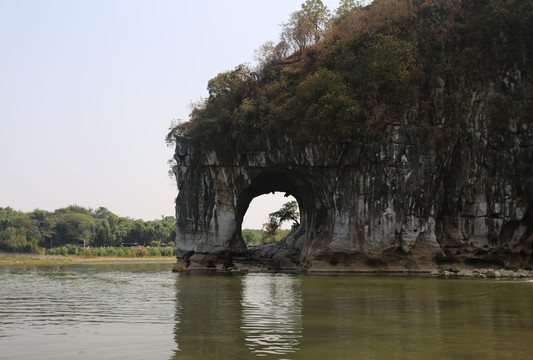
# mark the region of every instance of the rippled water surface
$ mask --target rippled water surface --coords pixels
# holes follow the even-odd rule
[[[76,265],[48,267],[0,267],[0,359],[368,359],[531,359],[533,352],[533,281],[447,280],[421,277],[333,275],[249,274],[245,275],[197,274],[175,274],[170,272],[171,264],[115,264],[111,265]]]

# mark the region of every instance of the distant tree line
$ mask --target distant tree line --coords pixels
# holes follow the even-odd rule
[[[267,244],[272,243],[281,239],[285,237],[289,234],[291,230],[279,229],[278,228],[274,236],[271,236],[266,230],[254,229],[242,229],[242,235],[243,239],[247,246],[262,244]]]
[[[73,205],[52,212],[38,209],[27,213],[15,210],[9,207],[0,208],[0,250],[10,252],[38,253],[41,248],[53,248],[68,244],[84,247],[118,247],[124,244],[137,244],[143,246],[158,246],[162,244],[173,244],[175,237],[175,219],[171,215],[157,220],[149,221],[117,216],[104,207],[100,207],[95,210]]]

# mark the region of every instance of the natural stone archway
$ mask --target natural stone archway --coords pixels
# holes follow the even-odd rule
[[[307,214],[312,211],[312,203],[313,195],[312,190],[307,188],[303,177],[291,171],[279,170],[268,170],[261,173],[254,178],[249,185],[243,192],[240,203],[238,205],[238,211],[236,220],[238,225],[241,225],[245,214],[252,200],[259,196],[275,192],[283,192],[288,196],[293,196],[297,201],[300,211],[300,222],[298,238],[305,239],[305,229],[307,221]],[[298,249],[302,249],[303,246],[298,245]]]
[[[528,267],[532,265],[533,217],[529,204],[533,202],[533,146],[529,130],[509,135],[514,139],[504,143],[491,141],[499,135],[487,128],[488,141],[478,142],[475,134],[437,150],[435,143],[422,138],[417,127],[386,126],[380,139],[364,143],[343,143],[321,138],[310,141],[296,141],[287,137],[258,139],[239,151],[223,151],[214,147],[206,148],[185,137],[176,138],[175,169],[179,192],[176,202],[176,242],[181,254],[176,269],[215,268],[223,269],[264,268],[351,271],[395,270],[424,271],[433,269],[436,263],[471,262]],[[253,197],[275,191],[283,191],[297,199],[302,215],[300,228],[284,240],[269,246],[245,248],[240,225]]]
[[[211,256],[200,265],[213,264],[227,260],[228,256],[236,257],[248,256],[241,232],[242,221],[250,203],[255,197],[272,192],[280,191],[292,196],[297,200],[300,210],[301,221],[297,231],[282,243],[276,245],[285,247],[284,252],[290,249],[290,260],[297,264],[303,263],[312,247],[314,235],[329,223],[326,209],[332,205],[332,200],[324,189],[323,174],[307,166],[297,165],[304,159],[297,159],[300,154],[293,149],[283,156],[267,151],[252,151],[245,153],[241,159],[242,163],[228,162],[223,164],[215,152],[202,152],[199,157],[188,138],[179,138],[177,144],[177,157],[178,165],[175,169],[181,196],[177,199],[177,242],[182,254],[207,254]],[[275,254],[264,254],[265,247],[261,256],[255,248],[255,260],[263,261],[267,255],[271,259]]]
[[[313,203],[314,195],[312,191],[309,187],[304,176],[292,170],[274,169],[264,171],[255,176],[248,187],[243,190],[241,200],[237,207],[238,211],[236,221],[239,226],[238,231],[240,235],[242,221],[250,203],[255,197],[266,194],[276,192],[283,192],[288,196],[293,196],[296,200],[298,204],[300,213],[300,224],[288,237],[273,244],[252,246],[248,250],[248,256],[252,262],[260,262],[263,266],[268,264],[269,267],[280,268],[295,268],[300,263],[300,259],[311,230],[307,227],[308,221],[308,216],[313,214]]]
[[[213,151],[199,151],[187,138],[177,138],[176,158],[178,164],[175,168],[180,193],[177,199],[177,243],[185,262],[184,266],[200,267],[232,264],[236,258],[254,261],[272,266],[272,259],[281,253],[286,258],[277,260],[279,267],[322,268],[350,269],[382,266],[385,257],[391,257],[391,266],[405,266],[416,263],[421,256],[427,258],[421,266],[427,268],[440,249],[432,230],[435,223],[434,217],[397,216],[391,205],[381,202],[394,200],[392,195],[375,186],[372,174],[364,175],[365,163],[359,159],[361,147],[353,144],[337,144],[330,141],[318,141],[314,143],[296,143],[287,138],[278,139],[276,143],[266,140],[257,142],[254,149],[241,152],[237,156],[225,158],[226,154]],[[273,249],[248,252],[241,235],[241,223],[249,204],[254,197],[274,191],[283,191],[295,197],[299,203],[302,221],[297,231]],[[399,257],[394,255],[398,249],[410,254]]]
[[[474,264],[533,268],[533,126],[530,115],[503,119],[491,117],[488,101],[492,86],[472,92],[471,104],[460,124],[454,128],[445,117],[423,118],[412,117],[381,124],[380,129],[347,141],[327,137],[269,136],[251,138],[237,147],[227,139],[216,141],[176,137],[175,172],[179,191],[176,201],[176,243],[181,252],[176,269],[208,268],[237,269],[244,263],[248,266],[342,271],[395,270],[421,271],[434,269],[437,264]],[[297,198],[302,216],[301,226],[285,240],[268,247],[247,249],[240,233],[243,217],[253,197],[273,191],[283,191]],[[434,103],[444,108],[444,102],[439,97]],[[512,82],[520,85],[520,71]]]

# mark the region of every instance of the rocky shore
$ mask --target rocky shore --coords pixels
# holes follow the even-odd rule
[[[533,269],[527,269],[492,267],[474,267],[464,263],[448,264],[444,266],[435,265],[430,268],[413,268],[407,271],[403,265],[395,265],[353,266],[323,266],[306,267],[297,265],[286,257],[279,254],[267,260],[256,258],[230,258],[201,254],[193,254],[189,259],[178,259],[172,270],[173,272],[208,271],[239,273],[280,272],[303,273],[322,273],[383,274],[417,274],[443,278],[465,278],[488,279],[533,279]]]
[[[468,269],[447,268],[441,269],[431,274],[433,275],[437,275],[441,277],[476,278],[480,278],[482,279],[487,278],[504,279],[502,278],[517,279],[533,279],[533,271],[524,269],[496,269],[490,268]]]

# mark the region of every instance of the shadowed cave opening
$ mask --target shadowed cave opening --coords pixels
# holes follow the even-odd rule
[[[286,203],[293,199],[297,202],[299,214],[299,224],[290,235],[290,240],[287,245],[297,250],[301,250],[307,234],[308,217],[312,214],[314,202],[314,195],[310,185],[310,177],[306,174],[301,174],[296,171],[281,169],[269,169],[254,177],[251,183],[243,192],[238,204],[236,221],[237,223],[237,236],[241,236],[242,242],[242,226],[244,218],[252,201],[262,195],[279,192],[286,196]],[[293,221],[288,221],[289,226]],[[268,212],[265,217],[268,217]]]

